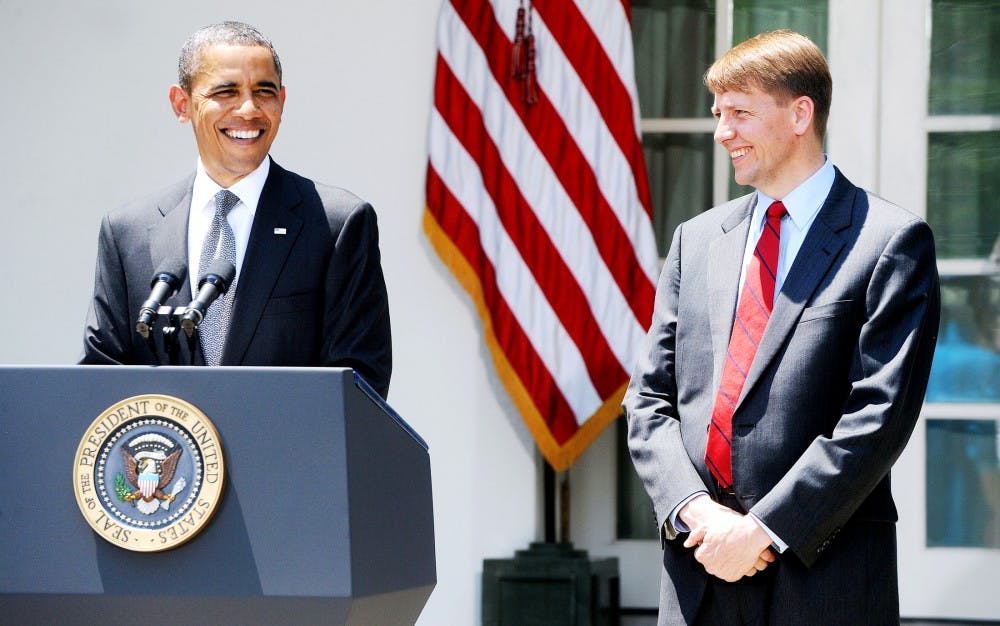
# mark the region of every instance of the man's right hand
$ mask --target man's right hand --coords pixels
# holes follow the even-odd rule
[[[678,516],[691,530],[684,547],[696,548],[695,557],[705,568],[707,572],[731,583],[745,576],[751,576],[765,569],[776,558],[770,547],[770,538],[752,517],[740,514],[714,501],[706,494],[693,498],[678,512]]]

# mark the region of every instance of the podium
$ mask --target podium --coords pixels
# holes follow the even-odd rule
[[[67,366],[63,367],[0,367],[0,614],[6,623],[218,623],[413,624],[436,583],[430,467],[426,443],[351,369],[317,368]],[[225,482],[214,517],[192,540],[164,552],[135,552],[113,545],[90,528],[74,494],[74,455],[89,425],[109,407],[129,397],[158,393],[182,399],[205,414],[217,429],[225,458]]]

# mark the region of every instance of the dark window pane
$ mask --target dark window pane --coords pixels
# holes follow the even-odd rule
[[[661,258],[665,257],[675,228],[682,222],[711,207],[712,203],[712,157],[713,141],[711,135],[700,133],[688,134],[646,134],[643,138],[644,153],[646,161],[654,210],[654,227]]]
[[[645,118],[685,118],[710,116],[711,100],[702,81],[703,74],[714,59],[715,29],[715,0],[635,0],[631,4],[635,68],[641,115]]]
[[[791,29],[812,39],[822,51],[827,51],[828,11],[827,0],[733,0],[733,44],[739,43],[759,33],[780,29]]]
[[[621,417],[616,423],[617,439],[617,506],[617,539],[657,539],[655,518],[651,503],[635,470],[627,446],[627,427],[625,418]]]
[[[926,475],[927,545],[931,547],[977,547],[1000,548],[1000,465],[998,461],[998,429],[996,420],[951,420],[929,419],[927,425]]]
[[[996,62],[1000,50],[1000,0],[934,0],[932,4],[931,67],[929,91],[929,112],[933,115],[958,114],[1000,114],[1000,63]]]
[[[990,254],[1000,233],[1000,211],[996,205],[1000,196],[1000,131],[989,132],[931,133],[928,138],[928,175],[927,218],[935,233],[938,255],[942,259],[961,258],[983,258]]]
[[[1000,402],[1000,258],[994,263],[984,263],[984,270],[992,266],[995,273],[970,276],[942,276],[942,316],[939,335],[927,393],[927,402]]]

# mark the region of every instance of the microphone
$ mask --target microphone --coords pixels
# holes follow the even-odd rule
[[[222,295],[226,293],[235,276],[236,270],[233,263],[225,259],[217,258],[212,261],[205,274],[200,281],[197,296],[187,307],[181,322],[181,327],[190,338],[203,320],[206,311],[212,303]]]
[[[144,338],[148,340],[151,327],[158,317],[158,310],[163,302],[175,294],[180,287],[187,273],[185,263],[179,259],[169,259],[161,265],[159,270],[155,273],[151,283],[151,292],[149,297],[141,306],[135,327],[137,332]]]

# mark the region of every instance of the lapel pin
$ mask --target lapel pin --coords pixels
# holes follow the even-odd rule
[[[283,227],[276,227],[272,232],[276,235],[286,235],[287,233],[287,229]]]

